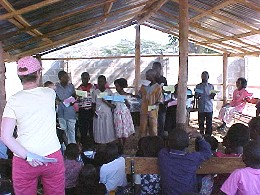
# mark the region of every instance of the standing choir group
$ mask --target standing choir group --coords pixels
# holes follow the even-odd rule
[[[23,90],[10,97],[4,109],[1,127],[1,139],[8,148],[14,153],[12,170],[14,191],[17,195],[37,194],[38,177],[40,178],[45,194],[64,194],[65,184],[64,172],[65,173],[63,156],[60,149],[60,143],[56,133],[56,118],[68,145],[64,155],[72,166],[72,169],[76,167],[75,160],[78,155],[75,135],[76,111],[78,108],[78,125],[81,136],[81,142],[84,147],[91,139],[100,144],[113,142],[117,137],[123,146],[127,138],[135,132],[133,123],[129,108],[130,106],[128,99],[133,95],[123,91],[127,86],[127,80],[123,78],[115,80],[116,93],[112,93],[107,84],[105,76],[100,75],[96,86],[89,83],[90,75],[86,72],[81,74],[82,83],[76,90],[69,80],[68,74],[63,70],[58,73],[59,82],[55,86],[50,82],[45,83],[45,87],[38,87],[40,82],[41,68],[39,61],[35,58],[28,56],[18,60],[17,73],[23,86]],[[212,155],[210,146],[201,135],[206,134],[211,136],[212,130],[213,100],[217,92],[212,84],[208,83],[209,75],[205,70],[201,76],[202,82],[196,86],[195,96],[198,100],[198,117],[200,133],[196,132],[188,133],[175,127],[176,125],[177,85],[170,99],[166,100],[166,94],[162,86],[167,86],[167,81],[161,74],[161,66],[160,62],[155,62],[152,69],[146,71],[146,80],[150,81],[148,85],[142,85],[136,97],[141,98],[140,120],[141,122],[139,130],[141,138],[138,145],[138,156],[151,157],[158,157],[158,163],[160,170],[160,175],[136,175],[135,182],[143,187],[140,194],[158,194],[161,189],[163,194],[171,195],[198,191],[196,171],[201,162],[206,160]],[[115,180],[123,185],[127,185],[124,170],[124,158],[119,156],[118,146],[108,144],[104,152],[106,159],[100,169],[100,181],[95,177],[95,185],[98,190],[99,182],[104,184],[107,191],[115,189]],[[219,116],[223,123],[218,129],[222,130],[230,121],[235,112],[241,112],[245,106],[246,102],[250,102],[252,95],[245,90],[247,83],[244,78],[239,78],[236,83],[237,88],[234,92],[232,101],[228,104],[224,105],[220,111]],[[252,142],[245,147],[244,163],[250,168],[242,171],[258,173],[260,163],[260,147],[258,142]],[[195,138],[199,148],[197,152],[186,153],[190,138]],[[237,188],[228,186],[236,180],[229,179],[222,187],[222,191],[228,194],[231,190],[236,192]],[[162,137],[166,129],[169,133],[167,149],[163,147]],[[84,168],[78,167],[81,171],[79,175],[79,182],[81,177],[93,168],[87,164]],[[97,153],[94,160],[101,159],[101,154]],[[17,139],[12,135],[17,126]],[[237,174],[232,178],[239,179],[241,175]],[[246,188],[237,190],[248,192]],[[92,174],[97,175],[95,168]],[[158,192],[150,192],[155,190],[155,185]],[[206,129],[203,128],[206,120]],[[108,181],[108,176],[113,179]],[[83,178],[82,185],[86,182]],[[187,108],[191,106],[187,102]],[[249,190],[255,190],[254,186]],[[118,178],[113,178],[116,174]]]

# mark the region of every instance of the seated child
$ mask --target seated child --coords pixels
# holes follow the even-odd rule
[[[76,188],[77,195],[82,195],[86,194],[91,195],[104,195],[106,192],[106,188],[104,184],[99,183],[99,176],[98,172],[94,166],[95,165],[87,164],[85,165],[84,165],[80,171],[78,178],[78,182]]]
[[[220,111],[218,116],[221,121],[222,119],[222,124],[218,127],[216,128],[219,130],[223,130],[226,128],[226,124],[230,123],[236,111],[237,112],[242,112],[246,104],[246,102],[249,102],[252,96],[253,95],[246,90],[247,85],[247,81],[245,78],[241,77],[237,79],[236,84],[237,89],[235,89],[233,93],[233,97],[231,102],[223,106]]]
[[[252,118],[248,124],[249,126],[250,134],[250,138],[254,140],[260,141],[260,116],[258,116],[253,118]]]
[[[216,158],[217,157],[238,157],[242,155],[243,153],[243,148],[249,141],[249,128],[243,124],[239,123],[236,123],[231,126],[228,131],[226,136],[224,137],[223,142],[223,146],[225,147],[225,151],[224,153],[219,151],[215,153]],[[219,174],[214,178],[214,182],[212,194],[219,194],[220,192],[220,187],[229,176],[231,174]]]
[[[202,136],[202,135],[195,131],[188,134],[185,130],[175,129],[169,136],[169,148],[164,148],[159,152],[158,161],[159,168],[161,176],[161,182],[163,194],[166,195],[181,194],[185,193],[198,192],[198,185],[197,181],[196,172],[201,163],[211,157],[211,149],[209,143],[206,142]],[[189,145],[189,136],[197,139],[199,146],[199,151],[190,153],[185,150]]]
[[[108,143],[105,149],[106,159],[105,157],[106,162],[105,163],[107,164],[103,164],[100,169],[100,183],[106,184],[105,185],[108,192],[114,190],[116,190],[117,187],[122,186],[126,186],[127,182],[126,180],[125,165],[125,160],[123,157],[119,157],[118,146],[114,143]]]
[[[65,158],[64,162],[65,166],[65,189],[66,195],[70,195],[74,194],[77,181],[79,173],[83,165],[82,163],[77,161],[77,159],[79,155],[79,149],[78,145],[74,143],[71,143],[67,145],[65,152]]]
[[[250,141],[249,143],[245,145],[244,150],[243,156],[242,157],[243,161],[246,165],[246,168],[237,169],[233,172],[231,174],[222,186],[221,191],[229,195],[237,194],[250,195],[260,194],[260,186],[259,188],[260,180],[260,143],[256,141]]]
[[[135,189],[135,193],[136,195],[143,194],[141,195],[152,194],[161,194],[160,177],[160,175],[156,174],[136,174],[134,175]],[[155,136],[148,136],[140,139],[138,143],[139,147],[139,148],[136,155],[138,157],[158,157],[159,150],[160,151],[163,147],[163,140],[161,137]]]

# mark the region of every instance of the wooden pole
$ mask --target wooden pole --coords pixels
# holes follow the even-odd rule
[[[1,125],[3,111],[6,103],[6,99],[5,82],[5,74],[6,70],[4,62],[4,54],[3,56],[4,52],[3,49],[2,42],[0,42],[0,123]]]
[[[39,61],[42,67],[42,64],[41,55],[37,54],[36,57]],[[40,77],[40,81],[39,85],[42,86],[43,86],[42,76],[42,72],[41,71]]]
[[[225,53],[223,55],[223,104],[226,104],[227,102],[227,75],[228,59],[228,55],[229,54]]]
[[[136,25],[136,31],[135,48],[135,94],[139,93],[138,92],[139,85],[141,77],[140,65],[141,61],[141,49],[140,32],[140,25]]]
[[[180,42],[179,51],[179,65],[178,86],[178,96],[177,113],[176,122],[177,128],[181,129],[186,130],[187,125],[186,121],[187,117],[186,112],[187,89],[188,71],[188,32],[189,28],[188,9],[188,0],[183,0],[179,1],[179,11],[180,9],[179,18],[179,44]]]

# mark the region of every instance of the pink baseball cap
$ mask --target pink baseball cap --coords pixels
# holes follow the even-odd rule
[[[17,74],[20,75],[27,75],[35,72],[42,69],[41,65],[38,59],[35,58],[31,56],[27,56],[25,57],[24,57],[18,60],[17,65],[18,63],[17,68]]]

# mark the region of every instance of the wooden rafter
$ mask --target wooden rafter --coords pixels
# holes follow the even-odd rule
[[[208,28],[202,27],[199,23],[195,22],[190,22],[190,26],[194,28],[196,28],[209,33],[210,34],[214,35],[214,34],[218,36],[219,37],[224,37],[219,39],[218,40],[217,38],[215,42],[221,44],[223,40],[224,41],[228,41],[231,40],[244,45],[255,49],[258,50],[260,49],[260,48],[248,43],[246,43],[237,38],[233,38],[225,35],[216,31],[212,30]],[[157,12],[163,15],[168,17],[169,18],[174,18],[178,20],[178,17],[175,16],[169,13],[162,10],[160,10]],[[206,41],[205,44],[207,44]]]
[[[76,24],[64,27],[60,29],[52,31],[41,36],[35,37],[30,39],[25,42],[18,43],[4,48],[5,51],[9,51],[9,50],[17,48],[22,47],[30,43],[40,40],[40,39],[50,37],[59,34],[63,32],[70,31],[68,30],[79,28],[83,26],[90,25],[88,24],[99,22],[106,18],[108,16],[105,16],[101,15],[101,16],[94,18],[92,18]],[[126,7],[123,9],[122,9],[112,12],[109,13],[109,16],[113,16],[123,12],[127,10],[130,10],[144,5],[145,4],[144,2],[142,3]],[[138,11],[134,12],[132,12],[136,15]]]
[[[234,53],[229,56],[231,57],[238,57],[251,56],[255,56],[260,57],[260,51],[257,51],[253,52],[246,52],[242,54],[240,53]]]
[[[129,14],[129,15],[117,18],[117,20],[110,21],[109,23],[101,24],[96,25],[96,27],[93,27],[91,30],[89,29],[73,35],[67,37],[61,40],[53,42],[54,43],[44,45],[36,48],[32,50],[25,52],[21,53],[18,55],[16,55],[16,57],[30,55],[38,53],[51,48],[57,47],[63,44],[68,44],[89,36],[93,35],[106,30],[110,28],[110,29],[120,25],[122,25],[130,22],[135,15],[135,13],[133,13]]]
[[[211,12],[210,14],[207,14],[213,16],[226,22],[229,23],[232,21],[232,25],[233,24],[239,27],[246,29],[246,30],[254,32],[256,35],[258,29],[257,29],[244,21],[242,22],[241,22],[237,20],[232,19],[232,20],[229,18],[225,16],[215,13]],[[189,8],[201,13],[205,12],[205,10],[198,8],[189,4]],[[179,3],[179,0],[171,0],[174,2]],[[192,21],[192,18],[191,19]]]
[[[39,3],[23,8],[19,10],[16,10],[10,13],[4,14],[0,16],[0,20],[3,20],[11,18],[15,16],[16,15],[20,15],[37,9],[53,4],[58,2],[62,0],[46,0],[44,1],[43,1]]]
[[[234,0],[228,0],[224,1],[223,3],[221,3],[210,9],[202,12],[198,15],[190,19],[191,22],[195,22],[199,20],[199,19],[209,15],[212,13],[225,7],[232,4],[236,4],[237,2]]]
[[[8,20],[17,26],[19,29],[22,25],[23,28],[27,28],[31,26],[21,15],[16,15],[12,18]],[[6,0],[2,0],[0,3],[8,12],[15,12],[15,10],[11,4]],[[39,36],[43,35],[42,33],[35,29],[31,29],[33,30],[26,32],[29,34],[33,36]],[[20,24],[18,26],[17,24],[13,22],[16,21]],[[46,41],[51,42],[49,39],[45,39]]]
[[[141,24],[146,21],[160,9],[168,0],[159,0],[157,1],[156,1],[150,6],[148,10],[149,10],[149,11],[139,15],[140,16],[137,16],[138,25],[139,24]]]
[[[215,46],[210,46],[197,41],[193,39],[189,38],[189,41],[196,43],[195,44],[203,46],[221,53],[228,53],[228,51],[224,49],[213,47]],[[152,25],[148,23],[150,22],[144,22],[146,23],[142,24],[146,26],[162,32],[173,35],[177,37],[179,36],[179,34],[174,32],[173,31],[160,28],[156,27],[152,24]]]
[[[247,0],[236,0],[240,3],[243,4],[251,9],[256,11],[259,12],[260,12],[260,7],[259,6],[254,4],[254,3]]]
[[[104,14],[102,14],[106,17],[102,20],[102,24],[103,23],[106,21],[109,14],[112,8],[114,2],[108,2],[110,3],[106,3],[104,6],[103,10]]]
[[[207,37],[207,36],[202,35],[192,31],[193,30],[189,30],[189,34],[192,35],[193,35],[200,38],[201,39],[202,39],[206,40],[212,44],[212,42],[213,44],[215,40]],[[174,29],[178,30],[179,28],[179,27],[172,24],[170,24],[164,21],[162,21],[158,19],[154,18],[150,18],[150,20],[152,20],[161,24],[163,24],[168,27],[172,29]],[[245,52],[247,51],[242,48],[233,46],[223,43],[220,44],[229,48],[231,48],[239,52]]]
[[[90,10],[95,9],[93,8],[99,7],[105,4],[105,3],[117,1],[115,0],[106,0],[108,1],[97,3],[93,3],[93,4],[76,11],[70,12],[66,14],[56,17],[45,22],[42,22],[36,25],[34,25],[30,27],[20,29],[17,31],[11,32],[1,35],[0,40],[2,40],[7,39],[11,37],[19,34],[20,33],[30,31],[33,29],[34,29],[45,26],[50,24],[55,23],[61,20],[66,18],[73,17],[74,15],[89,11]]]

